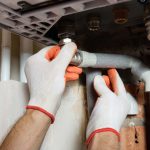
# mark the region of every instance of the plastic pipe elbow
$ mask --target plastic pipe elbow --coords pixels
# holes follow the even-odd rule
[[[145,83],[145,90],[146,92],[150,92],[150,71],[145,71],[147,72],[144,72],[141,76],[142,79]]]

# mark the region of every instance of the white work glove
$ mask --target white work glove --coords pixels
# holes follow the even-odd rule
[[[64,46],[63,46],[61,50],[58,46],[53,46],[47,47],[43,49],[34,55],[29,58],[25,66],[25,71],[29,88],[30,94],[30,100],[27,109],[31,109],[38,110],[44,113],[51,118],[53,124],[55,117],[55,115],[60,105],[62,96],[65,88],[65,84],[66,80],[75,80],[79,78],[79,74],[82,72],[81,68],[73,67],[68,67],[69,64],[71,60],[77,49],[75,43],[69,43]]]
[[[86,144],[89,144],[92,139],[95,135],[96,133],[105,132],[111,132],[115,133],[118,137],[119,139],[119,132],[122,125],[126,117],[129,113],[138,113],[138,107],[137,103],[133,97],[128,93],[126,91],[123,83],[119,75],[115,69],[111,69],[109,70],[108,71],[108,81],[104,80],[104,77],[103,77],[99,75],[95,77],[94,82],[94,87],[99,97],[98,98],[92,113],[90,117],[87,129],[87,134],[86,132],[87,139]],[[110,80],[112,87],[113,92],[108,87],[109,83],[109,79]]]

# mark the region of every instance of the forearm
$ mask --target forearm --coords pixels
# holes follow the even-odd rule
[[[88,147],[88,150],[118,150],[119,148],[118,137],[114,134],[110,132],[103,132],[101,133],[97,133],[93,138],[91,142]]]
[[[26,114],[19,120],[13,128],[5,139],[0,148],[0,150],[21,150],[19,149],[26,150],[39,150],[40,147],[47,131],[51,123],[51,120],[44,114],[38,111],[34,110],[27,110]]]

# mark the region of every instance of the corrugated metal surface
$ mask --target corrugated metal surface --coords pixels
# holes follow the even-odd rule
[[[54,38],[47,38],[45,35],[57,22],[61,17],[82,12],[89,10],[95,9],[96,8],[100,8],[125,2],[132,1],[130,0],[72,0],[59,3],[55,4],[57,5],[52,5],[48,4],[45,6],[35,8],[37,7],[33,5],[33,7],[29,10],[25,11],[22,11],[28,7],[28,5],[24,7],[22,10],[18,11],[12,8],[18,8],[17,4],[18,0],[12,1],[8,0],[4,0],[0,2],[0,26],[18,34],[20,34],[29,38],[48,45],[53,43],[57,43],[52,39]],[[29,1],[29,0],[25,2],[33,3],[34,4],[35,1]],[[38,2],[42,2],[42,0],[40,1],[36,1],[36,5]]]

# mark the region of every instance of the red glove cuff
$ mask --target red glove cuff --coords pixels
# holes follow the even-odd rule
[[[98,129],[92,132],[86,141],[85,145],[86,144],[87,145],[91,142],[93,138],[96,134],[96,133],[105,132],[111,132],[115,134],[116,136],[117,134],[118,140],[119,142],[120,140],[120,133],[114,129],[112,128],[100,128],[102,129]]]
[[[55,120],[55,119],[54,115],[45,110],[44,109],[37,106],[32,106],[28,105],[27,107],[26,105],[26,109],[30,109],[37,110],[43,113],[48,116],[51,120],[52,125],[53,124]]]

